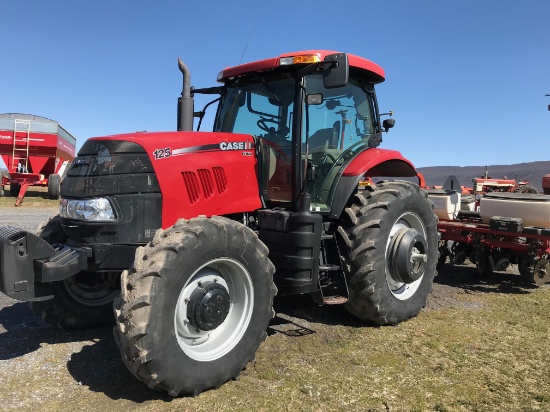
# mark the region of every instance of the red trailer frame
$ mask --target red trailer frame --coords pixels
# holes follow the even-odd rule
[[[76,151],[76,139],[55,121],[40,116],[9,113],[0,115],[0,154],[7,168],[9,176],[2,176],[2,186],[10,184],[10,193],[17,196],[15,206],[20,205],[29,186],[47,186],[50,198],[57,198],[59,193],[59,184],[64,170],[70,161],[74,159]]]

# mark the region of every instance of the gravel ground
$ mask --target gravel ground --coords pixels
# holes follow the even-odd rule
[[[183,410],[194,409],[189,399],[173,399],[162,393],[151,390],[134,378],[122,363],[110,327],[76,332],[61,331],[45,323],[32,312],[26,303],[18,302],[0,294],[0,410],[48,411],[61,410],[133,410],[159,410],[174,409]],[[435,310],[451,307],[476,307],[477,303],[465,298],[466,294],[483,292],[488,288],[517,288],[514,279],[493,285],[481,284],[472,267],[446,267],[436,279],[426,310]],[[349,316],[339,309],[331,312],[334,319],[319,325],[320,311],[313,305],[293,307],[292,300],[279,300],[278,316],[271,325],[271,334],[278,332],[277,320],[284,319],[292,324],[309,325],[312,321],[319,333],[335,324],[349,322]],[[55,208],[42,209],[0,208],[0,226],[10,225],[34,231],[40,223],[57,212]]]
[[[12,226],[34,232],[41,223],[58,213],[58,207],[39,208],[13,207],[11,208],[0,208],[0,226]]]
[[[133,377],[123,364],[113,338],[111,327],[94,329],[86,331],[61,331],[44,322],[32,312],[27,303],[17,301],[0,293],[0,410],[20,410],[28,411],[87,410],[140,410],[140,404],[151,399],[165,399],[163,394],[149,389]],[[0,208],[0,226],[12,226],[34,232],[41,223],[58,213],[57,207],[43,208]]]

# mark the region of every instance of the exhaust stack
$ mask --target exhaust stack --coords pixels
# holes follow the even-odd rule
[[[178,66],[183,76],[183,83],[181,96],[178,100],[178,118],[177,131],[193,131],[194,105],[194,101],[191,92],[191,79],[190,71],[182,60],[178,57]]]

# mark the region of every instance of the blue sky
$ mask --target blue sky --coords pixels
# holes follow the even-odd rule
[[[376,88],[381,111],[395,110],[396,126],[384,138],[383,147],[399,150],[417,166],[509,164],[549,159],[550,114],[548,110],[550,87],[550,0],[385,1],[352,0],[344,1],[260,1],[236,0],[229,2],[186,1],[98,0],[0,0],[2,14],[0,66],[0,113],[27,113],[54,119],[77,138],[77,149],[88,137],[142,130],[153,131],[174,130],[176,126],[176,102],[181,90],[181,76],[177,68],[177,57],[181,57],[192,71],[192,84],[197,87],[215,86],[217,73],[227,66],[274,56],[287,52],[308,49],[327,49],[353,53],[370,59],[385,68],[387,80]],[[201,129],[208,130],[212,125],[210,117]],[[206,101],[197,99],[198,107]]]

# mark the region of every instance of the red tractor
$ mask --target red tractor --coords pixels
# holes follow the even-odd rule
[[[488,171],[486,165],[484,175],[479,178],[473,178],[473,194],[492,192],[503,192],[526,193],[538,194],[538,190],[530,184],[528,180],[520,180],[519,176],[514,179],[506,179],[506,177],[499,179],[494,179],[488,176]]]
[[[438,256],[437,221],[426,193],[418,185],[400,180],[374,183],[374,177],[417,177],[414,166],[398,152],[379,148],[384,133],[395,124],[393,119],[380,120],[374,86],[384,80],[384,69],[368,60],[349,54],[317,50],[291,53],[222,70],[218,77],[219,87],[191,89],[189,69],[180,61],[184,82],[178,109],[178,132],[134,133],[88,139],[83,145],[61,186],[60,214],[45,224],[37,235],[11,227],[0,228],[0,279],[2,292],[16,299],[30,301],[34,311],[47,321],[62,328],[83,328],[113,322],[113,301],[116,315],[115,335],[124,361],[133,374],[148,385],[171,393],[195,395],[237,377],[256,352],[273,317],[274,294],[310,294],[317,304],[342,304],[359,319],[380,325],[395,324],[419,314],[431,289]],[[218,107],[212,132],[193,132],[193,117],[203,118],[204,110],[195,113],[193,97],[199,94],[214,94]]]

